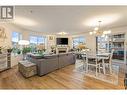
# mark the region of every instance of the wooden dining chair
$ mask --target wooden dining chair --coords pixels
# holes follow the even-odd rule
[[[91,55],[87,54],[86,57],[87,69],[86,67],[88,73],[89,67],[95,67],[95,71],[96,75],[95,73],[96,77],[98,74],[98,69],[100,74],[100,64],[101,64],[97,57],[95,56],[97,55],[93,55],[89,54]]]
[[[104,66],[105,64],[104,68],[105,70],[106,65],[109,69],[111,75],[112,73],[112,59],[114,50],[113,48],[110,54],[109,53],[109,58],[108,59],[104,59]]]
[[[83,68],[86,72],[86,63],[87,65],[86,60],[86,52],[84,51],[82,51],[81,54],[83,64]]]

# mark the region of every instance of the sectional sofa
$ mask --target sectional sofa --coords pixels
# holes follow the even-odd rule
[[[46,55],[42,56],[44,57],[33,55],[35,54],[27,54],[27,60],[29,60],[31,62],[36,64],[37,66],[37,74],[40,76],[47,74],[58,69],[60,69],[71,64],[75,64],[76,60],[75,54],[71,53],[63,53],[62,54],[58,54]]]

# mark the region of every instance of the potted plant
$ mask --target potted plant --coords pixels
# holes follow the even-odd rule
[[[7,51],[9,53],[11,53],[13,49],[12,48],[8,48]]]
[[[22,51],[23,56],[23,60],[25,60],[26,54],[27,53],[31,51],[31,48],[29,47],[24,47]]]
[[[13,51],[14,55],[17,54],[19,54],[17,55],[21,54],[21,50],[19,48],[13,47],[12,49],[12,53]]]
[[[17,49],[16,52],[17,54],[21,54],[21,50],[19,49]]]
[[[55,44],[54,46],[53,44],[51,47],[51,52],[54,52],[56,48]]]

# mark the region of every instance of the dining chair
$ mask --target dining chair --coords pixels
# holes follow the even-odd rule
[[[112,74],[112,60],[114,49],[112,49],[111,53],[109,55],[108,59],[104,59],[104,63],[103,66],[104,66],[103,69],[104,67],[103,71],[103,73],[106,66],[110,69],[109,70],[110,74]]]
[[[86,51],[82,51],[81,54],[83,64],[83,68],[86,72]]]
[[[85,49],[81,51],[80,54],[82,58],[83,66],[83,68],[86,72],[87,65],[86,56],[89,51],[90,53],[90,49]]]
[[[87,67],[86,68],[87,70],[86,71],[88,72],[90,66],[93,67],[95,67],[95,71],[96,75],[95,73],[96,77],[98,74],[98,69],[100,74],[100,64],[101,64],[99,59],[98,61],[98,59],[96,55],[97,54],[92,54],[92,55],[88,53],[86,55],[86,61]]]

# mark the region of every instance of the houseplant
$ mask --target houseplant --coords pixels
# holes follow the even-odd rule
[[[13,48],[9,47],[7,47],[7,52],[10,53],[12,52]]]
[[[22,51],[22,54],[27,54],[25,53],[31,52],[31,48],[29,47],[24,47]]]
[[[26,58],[26,53],[31,52],[31,48],[29,47],[24,47],[22,51],[23,56],[23,60],[27,59]]]
[[[13,47],[12,50],[12,52],[15,54],[13,55],[17,54],[21,54],[21,50],[18,48]]]

